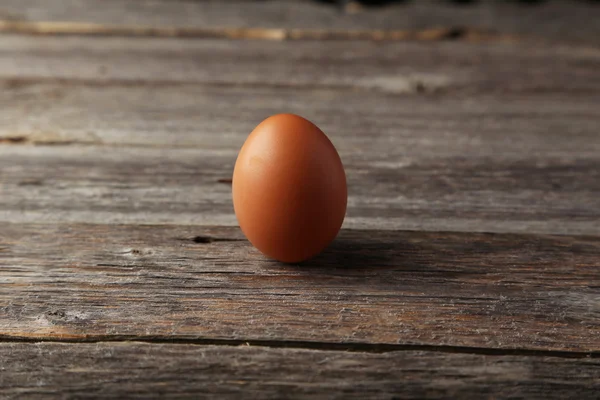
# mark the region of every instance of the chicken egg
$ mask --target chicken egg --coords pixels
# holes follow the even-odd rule
[[[235,165],[232,186],[234,210],[241,229],[250,242],[265,255],[280,261],[291,263],[307,260],[323,251],[337,235],[344,220],[347,203],[347,188],[345,172],[340,158],[334,146],[324,133],[313,123],[299,116],[291,114],[279,114],[270,117],[259,124],[248,137],[240,151]]]

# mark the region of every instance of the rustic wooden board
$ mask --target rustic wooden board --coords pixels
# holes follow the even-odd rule
[[[252,392],[256,397],[462,397],[594,398],[600,387],[600,142],[598,134],[600,93],[599,8],[586,3],[555,1],[532,8],[491,1],[463,8],[421,1],[349,15],[338,14],[330,7],[300,1],[231,2],[103,1],[101,6],[88,0],[4,0],[0,10],[0,42],[0,260],[0,397],[235,397]],[[284,265],[264,258],[246,242],[237,228],[197,226],[207,224],[235,225],[228,181],[238,147],[252,127],[266,115],[288,110],[311,118],[330,134],[346,163],[351,193],[346,227],[370,230],[345,230],[327,253],[303,265]],[[528,232],[524,235],[475,233],[469,231]],[[274,39],[267,41],[213,39],[230,37]],[[565,48],[563,42],[593,46]],[[537,235],[533,233],[560,233],[572,236]],[[341,41],[287,40],[322,38]],[[386,39],[380,42],[352,38]]]
[[[345,165],[349,187],[349,204],[345,228],[395,229],[600,234],[600,162],[597,155],[583,156],[566,152],[560,155],[531,155],[505,153],[464,156],[465,149],[461,146],[437,152],[415,151],[415,147],[425,149],[429,146],[399,147],[386,153],[386,141],[382,140],[380,146],[354,153],[351,146],[343,145],[341,154]],[[206,225],[237,225],[233,212],[230,181],[238,149],[165,149],[149,147],[37,146],[6,144],[0,146],[0,222],[74,222]]]
[[[7,57],[0,58],[0,73],[5,79],[0,100],[4,112],[0,133],[4,156],[3,180],[8,180],[2,219],[15,221],[140,222],[234,224],[228,188],[216,181],[229,178],[236,153],[250,129],[267,115],[289,110],[311,118],[331,136],[345,160],[352,186],[348,227],[434,229],[597,234],[598,228],[598,116],[600,56],[595,52],[552,47],[398,44],[296,42],[286,45],[280,43],[96,38],[37,38],[13,36],[1,38]],[[13,146],[31,143],[194,147],[224,151],[214,155],[202,153],[127,150],[98,155],[99,149],[51,150],[17,149]],[[60,166],[63,160],[79,173],[75,178],[86,187],[71,187],[72,182],[46,168],[21,168],[29,164]],[[139,170],[153,169],[153,180],[136,188]],[[90,183],[82,164],[97,171],[104,179]],[[22,184],[29,181],[47,182],[41,186]],[[163,185],[169,178],[171,192],[165,193]],[[116,162],[124,171],[103,164]],[[183,170],[184,177],[168,169]],[[139,59],[148,61],[140,69]]]
[[[237,151],[251,130],[263,119],[270,115],[282,112],[291,112],[303,115],[318,124],[332,139],[340,152],[380,161],[408,163],[408,158],[431,157],[506,157],[514,159],[527,159],[531,157],[594,158],[600,153],[599,115],[600,90],[584,93],[484,93],[466,93],[449,88],[443,93],[416,95],[395,95],[374,90],[347,90],[323,87],[319,88],[221,85],[173,84],[74,81],[30,80],[9,79],[0,83],[0,144],[82,144],[157,147],[179,147]]]
[[[3,120],[0,136],[4,158],[3,178],[7,183],[2,221],[38,221],[181,223],[234,224],[228,188],[216,181],[229,178],[236,152],[253,126],[267,115],[288,110],[310,117],[330,135],[344,157],[352,183],[348,227],[434,229],[597,234],[599,126],[596,53],[576,50],[506,46],[422,45],[417,44],[381,45],[361,42],[338,43],[335,53],[313,42],[295,42],[291,48],[277,43],[254,42],[192,41],[159,39],[45,38],[47,49],[32,37],[3,37],[9,57],[1,58],[5,79],[1,97]],[[104,155],[100,149],[42,150],[12,146],[31,143],[195,147],[222,151],[212,156],[205,153],[125,150]],[[21,168],[30,164],[58,165],[64,161],[79,172],[76,178],[86,188],[69,186],[74,182],[48,169]],[[228,60],[231,71],[214,61],[214,67],[171,65],[175,53],[184,64],[199,57]],[[153,180],[135,188],[138,169],[153,169]],[[439,71],[427,70],[440,52],[450,59]],[[108,178],[89,183],[83,164]],[[150,61],[149,68],[130,67],[141,52]],[[278,55],[274,73],[266,61],[273,58],[254,55],[262,49],[264,55]],[[527,73],[515,76],[514,65],[529,65]],[[288,81],[284,73],[292,68],[300,78]],[[115,163],[131,173],[126,176],[106,163]],[[186,177],[168,170],[178,162]],[[347,66],[346,58],[358,55],[360,60]],[[169,178],[170,192],[166,193],[161,185]],[[233,55],[247,50],[242,62]],[[323,67],[323,61],[333,62],[336,68]],[[387,61],[376,58],[387,50]],[[27,185],[30,181],[47,182],[41,185]],[[204,169],[211,171],[206,184]],[[280,82],[269,81],[279,73]],[[371,75],[361,77],[366,69]]]
[[[597,23],[600,13],[599,6],[583,1],[550,1],[533,6],[525,6],[516,2],[488,0],[462,6],[443,1],[413,1],[380,8],[351,9],[356,12],[342,13],[333,6],[307,1],[184,1],[141,1],[103,0],[101,5],[93,0],[4,0],[0,6],[0,19],[9,22],[0,25],[5,30],[26,30],[48,32],[95,32],[111,33],[106,26],[125,27],[183,28],[181,34],[219,34],[219,28],[224,36],[247,35],[251,37],[285,38],[285,31],[293,31],[297,36],[299,30],[334,31],[356,31],[391,30],[403,32],[420,31],[436,28],[466,28],[462,30],[452,30],[449,37],[469,38],[469,30],[484,31],[493,33],[529,36],[560,42],[599,44],[600,27]],[[239,28],[269,28],[272,32],[239,32]],[[430,33],[421,36],[426,39],[437,35]],[[173,30],[162,30],[162,34],[173,34]],[[23,20],[39,24],[22,24]]]
[[[32,225],[4,224],[0,233],[0,331],[4,338],[94,340],[140,338],[234,340],[260,342],[317,342],[374,345],[383,344],[394,350],[409,345],[574,351],[582,355],[600,351],[600,239],[589,237],[406,232],[402,231],[344,231],[333,246],[319,258],[300,265],[287,265],[267,260],[247,243],[238,228],[106,225]]]
[[[61,79],[127,84],[208,83],[215,85],[245,85],[260,88],[268,86],[300,88],[332,88],[379,91],[396,94],[439,92],[466,93],[589,93],[597,94],[600,90],[600,50],[525,44],[475,44],[451,42],[421,43],[416,42],[322,41],[271,42],[208,39],[95,37],[41,37],[21,35],[2,35],[0,39],[0,80]]]
[[[63,398],[68,397],[101,399],[128,398],[241,398],[318,398],[337,399],[392,398],[453,398],[470,399],[493,398],[564,399],[567,392],[570,398],[595,399],[600,387],[600,361],[596,359],[568,359],[551,357],[495,356],[408,351],[380,354],[243,346],[203,346],[179,344],[105,343],[88,344],[30,343],[0,343],[0,395],[11,399],[28,398]]]

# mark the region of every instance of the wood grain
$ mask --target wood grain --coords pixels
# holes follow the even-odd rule
[[[162,33],[172,34],[174,27],[185,33],[202,33],[219,30],[227,37],[229,32],[243,28],[265,28],[276,34],[264,38],[293,38],[295,34],[310,31],[314,33],[337,32],[336,38],[343,38],[345,33],[350,37],[357,31],[394,31],[406,34],[399,36],[411,38],[410,32],[444,28],[467,28],[462,30],[454,30],[450,38],[469,38],[469,31],[480,31],[501,34],[528,36],[559,42],[599,44],[600,30],[597,21],[600,11],[596,5],[582,1],[578,2],[554,0],[528,7],[514,2],[487,0],[464,6],[438,1],[414,1],[383,7],[352,9],[356,12],[343,13],[331,6],[314,2],[293,0],[283,1],[176,1],[137,1],[104,0],[101,5],[91,0],[4,0],[0,6],[0,18],[10,23],[6,30],[33,27],[32,22],[61,23],[54,25],[58,32],[63,32],[70,26],[80,33],[86,33],[85,26],[98,28],[110,26],[114,31],[123,33],[123,27],[131,27],[130,34],[143,27],[154,28],[145,30],[146,34],[156,34],[156,28],[163,27]],[[31,25],[18,24],[24,20]],[[41,31],[51,33],[52,28]]]
[[[189,339],[382,344],[393,346],[414,345],[571,351],[587,354],[600,351],[600,239],[589,237],[406,232],[402,231],[344,231],[333,246],[320,257],[301,265],[287,265],[267,260],[247,243],[238,228],[110,225],[28,225],[4,224],[0,233],[0,331],[5,338],[92,340],[139,338]]]
[[[370,147],[354,154],[345,144],[341,153],[349,183],[349,200],[345,228],[519,232],[599,234],[600,188],[600,167],[597,153],[587,157],[567,153],[557,156],[508,154],[464,156],[462,146],[437,153],[415,152],[414,148],[399,147],[386,153],[383,139],[380,147]],[[172,149],[125,147],[0,145],[0,222],[74,222],[208,225],[237,225],[233,212],[230,182],[237,149]]]
[[[346,90],[337,88],[317,87],[312,88],[200,84],[160,84],[144,83],[10,79],[0,82],[0,139],[6,144],[64,145],[75,144],[193,148],[237,151],[251,130],[267,116],[281,112],[294,112],[314,121],[331,137],[339,151],[386,161],[406,162],[407,157],[435,157],[454,156],[475,157],[499,156],[525,160],[531,156],[592,158],[600,152],[599,115],[600,90],[587,93],[556,92],[492,93],[481,87],[479,93],[465,93],[455,88],[435,93],[410,93],[410,78],[406,82],[407,93],[399,95],[372,90]]]
[[[342,15],[330,7],[297,1],[103,1],[101,6],[88,0],[4,0],[0,6],[0,171],[0,398],[222,397],[427,398],[594,398],[600,389],[600,141],[598,136],[600,91],[599,10],[591,4],[556,1],[529,8],[490,0],[464,8],[422,1]],[[201,226],[206,224],[235,225],[230,198],[230,178],[235,155],[246,135],[265,115],[292,110],[314,120],[332,137],[346,165],[351,192],[346,227],[369,230],[344,230],[331,248],[315,260],[299,265],[284,265],[264,258],[246,242],[237,228]],[[495,234],[474,231],[527,232]]]
[[[592,359],[565,359],[550,357],[491,356],[410,351],[376,354],[242,346],[238,347],[132,343],[63,344],[53,343],[0,343],[0,363],[3,367],[0,376],[0,395],[9,399],[32,398],[62,398],[69,397],[102,399],[127,398],[241,398],[309,398],[346,399],[382,398],[423,399],[460,398],[465,399],[525,397],[531,399],[564,399],[567,392],[569,398],[594,399],[600,389],[600,361]]]
[[[2,176],[6,186],[2,221],[140,222],[155,223],[234,224],[227,187],[216,184],[230,177],[235,155],[246,135],[264,116],[283,111],[297,112],[313,120],[332,137],[347,165],[352,183],[348,227],[393,228],[598,234],[598,122],[597,56],[593,52],[548,48],[405,44],[397,46],[358,42],[324,46],[309,42],[286,47],[276,43],[253,48],[255,42],[192,41],[156,39],[117,40],[104,38],[43,38],[48,49],[32,38],[17,36],[2,38],[10,57],[0,58],[5,79],[0,100],[4,111],[0,134],[4,166]],[[205,151],[116,150],[108,155],[97,149],[18,149],[12,145],[31,144],[81,144],[159,147],[196,147]],[[30,164],[61,166],[72,173],[69,179],[46,168],[23,168]],[[154,175],[139,187],[139,171],[150,168]],[[433,68],[431,60],[441,55],[451,60]],[[227,61],[208,68],[198,58]],[[87,167],[104,178],[89,183]],[[133,67],[142,55],[150,63],[148,68]],[[528,72],[518,74],[514,67],[529,65]],[[277,54],[274,70],[267,64]],[[37,186],[21,183],[33,181],[46,183]],[[161,185],[169,181],[169,194]],[[105,164],[117,163],[123,170]],[[291,70],[296,78],[288,79]]]
[[[371,90],[395,94],[426,93],[448,91],[468,93],[592,93],[597,95],[600,90],[600,50],[559,46],[488,44],[473,44],[449,42],[424,43],[351,41],[330,42],[316,41],[278,42],[167,38],[62,37],[37,37],[22,35],[2,35],[0,39],[0,79],[7,80],[53,79],[119,83],[124,85],[147,84],[176,84],[208,83],[214,85],[243,85],[261,88],[266,86],[300,88],[334,88],[366,91]]]

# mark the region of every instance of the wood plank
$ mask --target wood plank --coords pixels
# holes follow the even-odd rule
[[[371,151],[353,153],[351,148],[342,152],[349,184],[349,199],[345,228],[562,233],[599,235],[600,210],[600,162],[597,154],[587,157],[566,153],[559,156],[479,155],[464,156],[459,146],[454,154],[424,153],[419,156],[411,153],[412,149]],[[208,225],[237,225],[232,206],[230,180],[237,150],[134,148],[111,148],[91,146],[36,146],[0,145],[0,222],[73,222]]]
[[[74,28],[88,27],[87,31],[94,27],[110,26],[123,27],[174,27],[191,29],[264,28],[276,30],[273,38],[287,37],[283,31],[341,31],[390,30],[404,32],[411,32],[443,27],[449,28],[462,27],[466,29],[450,36],[469,37],[470,30],[537,37],[553,41],[598,44],[600,36],[600,26],[596,23],[600,13],[596,5],[582,1],[578,2],[554,0],[528,7],[516,2],[480,1],[474,4],[463,6],[441,1],[425,1],[403,2],[385,7],[354,9],[354,12],[344,13],[329,5],[306,1],[239,1],[147,1],[131,2],[116,0],[103,0],[101,5],[91,0],[4,0],[0,6],[0,19],[11,23],[5,26],[7,30],[22,28],[19,21],[57,22],[62,24],[53,26],[61,31],[70,26]]]
[[[567,397],[582,399],[594,399],[600,389],[600,361],[596,359],[566,359],[551,357],[496,356],[409,351],[377,354],[278,348],[129,343],[62,344],[57,343],[0,343],[0,364],[5,367],[0,375],[0,395],[11,399],[41,397],[50,399],[69,397],[102,399],[127,398],[241,398],[326,398],[355,399],[374,398],[457,398],[468,399],[525,397],[529,399],[563,399]]]
[[[359,153],[376,161],[407,163],[409,158],[450,156],[485,157],[499,155],[516,159],[526,159],[533,155],[544,157],[593,157],[600,152],[600,141],[598,136],[600,91],[588,93],[463,93],[455,91],[425,95],[396,95],[371,91],[334,89],[330,88],[264,87],[227,85],[145,84],[102,83],[81,81],[14,80],[0,81],[0,140],[5,144],[77,144],[193,148],[237,151],[251,130],[267,116],[281,112],[295,112],[317,123],[332,139],[341,152],[349,155]]]
[[[265,259],[244,240],[238,228],[110,225],[30,225],[4,224],[0,233],[0,332],[4,338],[93,340],[136,339],[206,339],[406,345],[463,346],[484,348],[598,352],[600,348],[600,239],[590,237],[407,232],[403,231],[344,231],[332,247],[318,259],[299,265],[287,265]]]
[[[51,37],[37,37],[22,35],[0,35],[0,79],[62,79],[106,82],[118,80],[121,84],[174,83],[209,83],[215,85],[232,85],[321,88],[326,87],[357,90],[373,90],[395,94],[443,92],[464,93],[598,93],[600,89],[600,50],[523,44],[519,45],[440,42],[432,44],[401,42],[342,41],[338,42],[307,41],[285,42],[219,40],[189,40],[177,38]]]
[[[140,81],[128,66],[136,56],[133,40],[125,44],[111,39],[49,38],[54,47],[44,50],[30,37],[4,37],[10,57],[0,58],[8,67],[0,98],[3,111],[0,138],[3,161],[2,178],[6,182],[1,219],[5,221],[39,221],[234,224],[228,188],[216,181],[229,178],[234,158],[247,133],[265,116],[282,111],[295,111],[315,121],[330,135],[344,158],[352,181],[348,227],[387,229],[472,230],[480,231],[597,234],[599,152],[597,103],[600,99],[594,80],[599,62],[594,53],[544,48],[530,52],[527,47],[427,46],[411,44],[384,47],[397,50],[386,62],[377,62],[380,46],[370,43],[347,43],[336,49],[365,56],[343,75],[327,71],[311,87],[317,66],[331,59],[323,47],[295,43],[301,47],[266,46],[268,53],[282,52],[281,83],[267,83],[270,72],[262,57],[249,56],[238,69],[253,70],[253,79],[267,84],[243,83],[235,70],[219,84],[209,75],[192,84],[183,81],[204,74],[203,66],[181,71],[181,75],[165,82],[157,75],[172,77],[160,68]],[[11,145],[30,143],[195,147],[219,150],[218,157],[208,156],[205,164],[189,151],[174,152],[181,161],[162,151],[115,150],[114,156],[96,154],[103,150],[17,148]],[[182,61],[194,58],[187,53],[198,46],[207,56],[225,41],[139,40],[144,53],[155,67],[169,59],[174,44]],[[467,77],[463,85],[434,86],[451,76],[420,73],[440,51],[455,61],[446,63],[455,76]],[[543,77],[522,76],[513,70],[514,61],[529,57]],[[287,83],[282,72],[291,68],[304,71],[303,83]],[[64,159],[67,165],[60,168],[80,171],[67,178],[50,174]],[[410,72],[380,75],[405,58]],[[362,62],[376,74],[361,83],[356,83]],[[91,183],[81,166],[89,163],[102,178]],[[27,65],[37,65],[48,78],[28,77]],[[230,64],[238,68],[233,55],[243,41],[234,46],[224,45]],[[95,68],[106,64],[107,49],[118,61],[104,72]],[[136,171],[150,168],[157,175],[150,180],[138,177]],[[116,163],[130,172],[126,176],[105,163]],[[559,56],[565,51],[570,55],[557,64],[551,55]],[[335,52],[336,64],[344,65],[344,54]],[[169,179],[170,194],[159,189]],[[81,69],[64,68],[82,61]],[[189,172],[202,176],[200,182],[194,181]],[[26,182],[46,182],[40,187]],[[570,82],[554,87],[561,79]],[[27,168],[33,162],[42,168]]]

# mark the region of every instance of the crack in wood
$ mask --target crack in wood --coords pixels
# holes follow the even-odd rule
[[[161,79],[112,78],[108,80],[104,79],[71,77],[66,78],[54,77],[40,77],[27,78],[12,78],[4,79],[0,77],[0,85],[9,90],[18,89],[29,86],[48,84],[59,85],[63,87],[112,88],[141,88],[145,87],[158,88],[194,87],[248,89],[288,89],[310,91],[337,91],[354,92],[358,91],[373,92],[386,96],[413,94],[418,95],[448,93],[446,84],[440,84],[427,78],[415,77],[401,77],[402,90],[394,91],[386,90],[376,81],[367,80],[358,84],[354,83],[344,83],[322,82],[317,83],[303,82],[237,81],[218,80],[204,81]],[[53,143],[49,140],[42,141],[31,141],[35,144]],[[73,141],[68,144],[90,143],[86,141]],[[55,141],[64,145],[65,141]],[[411,87],[403,87],[407,84]]]
[[[28,142],[28,138],[25,136],[9,136],[7,137],[0,137],[0,144],[24,144]]]
[[[331,351],[339,351],[363,353],[388,353],[404,351],[427,351],[445,353],[474,354],[493,356],[519,356],[599,359],[600,352],[594,351],[589,352],[549,350],[536,350],[523,348],[515,349],[507,349],[461,346],[441,345],[403,344],[369,343],[356,342],[352,343],[273,340],[241,339],[191,338],[179,338],[156,336],[129,336],[125,335],[103,336],[92,336],[73,338],[18,337],[18,336],[0,335],[0,343],[38,343],[42,342],[53,343],[93,343],[116,342],[138,342],[152,344],[169,343],[167,344],[229,346],[254,346],[274,348],[305,349]]]
[[[44,182],[43,180],[35,179],[28,179],[26,180],[25,180],[18,182],[18,186],[41,186],[45,183]]]
[[[197,244],[206,244],[218,242],[234,242],[245,241],[245,239],[227,238],[218,238],[207,236],[198,235],[191,238],[176,238],[177,240],[186,242],[190,242],[190,241]]]
[[[196,236],[191,240],[195,243],[212,243],[214,240],[214,238],[203,236]]]
[[[77,35],[100,36],[155,37],[182,38],[196,38],[281,41],[288,40],[362,40],[385,41],[439,41],[444,40],[513,42],[520,39],[517,36],[471,27],[459,27],[455,26],[414,30],[345,30],[266,28],[219,28],[163,27],[116,25],[112,25],[84,22],[52,21],[24,21],[0,20],[0,32],[36,35]]]

